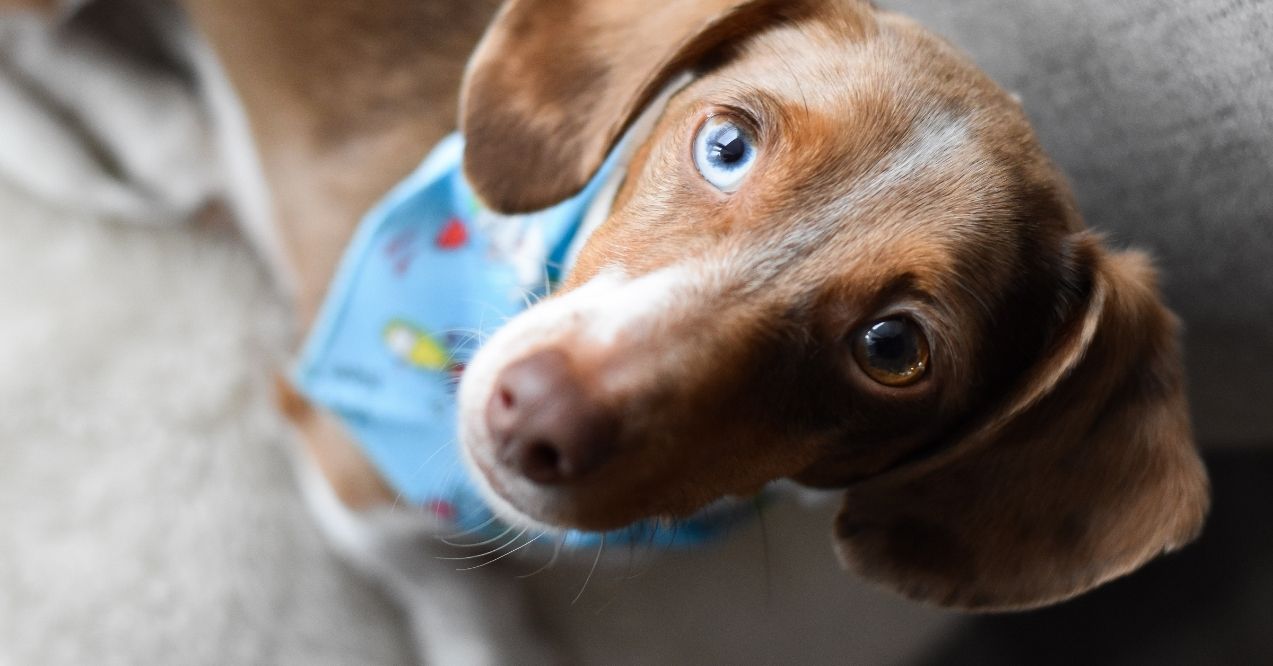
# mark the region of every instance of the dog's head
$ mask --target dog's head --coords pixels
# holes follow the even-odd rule
[[[604,531],[652,516],[684,516],[723,496],[751,494],[775,478],[846,490],[834,540],[847,566],[913,597],[971,609],[1024,607],[1067,598],[1186,542],[1198,531],[1207,507],[1207,481],[1191,439],[1173,317],[1160,303],[1151,268],[1141,255],[1109,252],[1083,226],[1062,178],[1043,155],[1019,106],[954,49],[908,20],[856,0],[690,0],[671,2],[513,0],[500,13],[470,65],[464,96],[467,174],[490,206],[511,212],[540,208],[580,190],[643,109],[680,73],[693,73],[639,142],[608,218],[588,241],[564,289],[501,328],[473,361],[461,387],[461,426],[466,452],[508,518],[547,525]]]

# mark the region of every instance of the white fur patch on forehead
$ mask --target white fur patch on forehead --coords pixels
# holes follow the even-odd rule
[[[766,243],[758,243],[736,262],[746,270],[752,283],[763,284],[782,274],[794,264],[829,246],[844,232],[846,222],[854,220],[870,221],[872,217],[902,201],[902,197],[917,184],[941,179],[962,178],[973,171],[972,166],[981,160],[983,154],[973,137],[970,120],[947,113],[932,113],[915,123],[908,137],[871,167],[860,174],[850,174],[841,191],[835,192],[819,206],[809,206],[798,223],[782,228],[782,235]]]
[[[883,168],[858,183],[842,201],[846,205],[858,204],[882,196],[913,180],[925,172],[946,173],[969,160],[969,149],[974,147],[970,131],[970,124],[967,119],[946,113],[934,113],[921,118],[914,126],[908,139],[890,154],[881,164]]]

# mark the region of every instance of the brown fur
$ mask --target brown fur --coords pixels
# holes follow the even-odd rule
[[[1111,253],[1085,232],[1063,180],[1042,154],[1018,105],[952,48],[906,20],[854,0],[700,0],[652,5],[621,0],[513,0],[496,19],[472,61],[463,90],[467,172],[487,202],[506,211],[533,209],[579,190],[644,105],[680,70],[697,69],[696,80],[675,96],[634,158],[609,221],[590,239],[563,295],[609,267],[634,277],[688,261],[713,274],[650,328],[627,332],[607,348],[560,336],[540,343],[566,350],[593,394],[625,415],[615,458],[582,483],[540,492],[536,506],[519,506],[513,473],[475,455],[494,489],[541,521],[601,530],[653,515],[684,515],[725,494],[746,494],[782,477],[847,491],[835,535],[847,566],[918,599],[976,609],[1023,607],[1061,599],[1127,571],[1196,534],[1206,509],[1206,481],[1189,434],[1172,316],[1161,306],[1147,263],[1133,255]],[[285,243],[298,278],[300,321],[312,318],[354,221],[451,126],[461,64],[490,8],[485,3],[383,1],[334,3],[189,0],[193,16],[217,49],[247,108],[275,199]],[[923,326],[933,350],[933,366],[917,385],[892,390],[871,382],[853,362],[846,340],[865,323],[902,312]],[[754,131],[761,153],[742,190],[725,196],[703,181],[689,158],[693,135],[708,114],[727,114]],[[358,507],[385,500],[388,491],[338,430],[320,424],[309,406],[285,396],[284,409],[316,442],[311,449],[346,501]],[[864,187],[920,138],[953,124],[958,140],[877,191]]]

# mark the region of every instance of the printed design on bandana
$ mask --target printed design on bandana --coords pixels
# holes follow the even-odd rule
[[[462,139],[453,134],[363,218],[342,260],[297,366],[294,378],[298,390],[316,405],[338,416],[382,476],[402,498],[454,528],[492,536],[506,529],[487,505],[463,461],[459,442],[456,388],[467,364],[490,333],[549,291],[563,276],[565,258],[579,242],[584,216],[593,199],[617,170],[614,155],[580,194],[545,211],[507,217],[482,208],[461,173]],[[570,531],[560,537],[565,547],[596,547],[603,539],[610,544],[641,543],[655,547],[692,545],[724,535],[735,518],[753,513],[750,503],[723,501],[673,525],[654,519],[604,534]]]
[[[435,239],[435,244],[439,249],[448,250],[454,250],[462,247],[469,241],[469,234],[464,222],[457,217],[452,217],[444,226]]]
[[[399,278],[409,271],[417,253],[414,246],[418,236],[417,230],[411,229],[405,229],[389,239],[384,248],[384,254],[393,267],[393,273]]]
[[[421,328],[402,319],[394,319],[385,325],[383,334],[385,345],[394,356],[403,362],[417,368],[436,371],[447,371],[450,367],[451,352],[439,340]]]

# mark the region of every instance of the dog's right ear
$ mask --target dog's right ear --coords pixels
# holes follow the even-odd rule
[[[764,27],[804,16],[811,4],[800,0],[678,0],[671,2],[552,0],[510,0],[502,9],[475,52],[466,75],[461,104],[462,131],[466,138],[465,174],[487,206],[505,213],[533,211],[560,202],[583,188],[630,123],[675,75],[697,65],[707,56]]]

